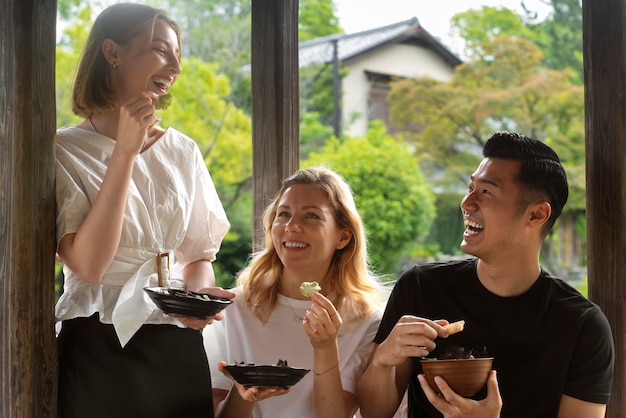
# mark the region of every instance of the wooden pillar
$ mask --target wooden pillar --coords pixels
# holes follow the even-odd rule
[[[298,0],[252,0],[252,52],[251,56],[252,78],[253,173],[254,197],[253,207],[254,221],[253,251],[263,249],[264,243],[261,218],[263,210],[277,192],[282,180],[298,169],[299,165],[299,100],[298,33]]]
[[[55,75],[56,0],[3,0],[0,15],[0,180],[0,369],[1,382],[0,391],[1,418],[41,418],[56,417],[56,353],[53,323],[54,307],[54,254],[55,250],[54,227],[54,171],[53,142],[55,130]]]
[[[583,38],[585,101],[586,172],[589,297],[602,308],[611,324],[616,348],[616,358],[612,397],[606,416],[610,418],[623,418],[626,410],[626,307],[624,303],[626,297],[626,134],[626,0],[583,0]]]

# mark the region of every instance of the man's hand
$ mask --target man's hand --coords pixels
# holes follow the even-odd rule
[[[434,349],[436,345],[434,341],[437,337],[446,337],[449,335],[443,325],[447,325],[449,321],[443,320],[433,321],[413,316],[405,315],[399,319],[397,323],[385,341],[380,344],[376,351],[373,361],[376,366],[390,367],[400,365],[409,357],[425,357]]]
[[[440,396],[430,387],[423,374],[418,375],[418,379],[423,390],[427,398],[436,409],[444,415],[444,418],[499,418],[502,405],[502,400],[500,394],[495,370],[491,370],[487,382],[487,397],[479,401],[461,397],[452,390],[444,379],[438,376],[434,378],[439,390]]]

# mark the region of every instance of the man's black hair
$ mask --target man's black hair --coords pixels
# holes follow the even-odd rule
[[[520,204],[523,210],[531,203],[541,200],[547,201],[551,206],[552,212],[544,230],[546,235],[559,217],[568,198],[568,185],[567,176],[558,156],[552,148],[540,141],[517,133],[505,132],[496,132],[489,139],[483,149],[483,157],[488,158],[494,158],[512,160],[522,162],[517,179],[522,189],[522,200]]]

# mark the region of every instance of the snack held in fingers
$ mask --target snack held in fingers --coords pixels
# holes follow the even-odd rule
[[[158,108],[165,110],[172,104],[173,100],[173,96],[169,93],[159,96],[158,101]]]
[[[465,323],[464,319],[459,321],[455,322],[454,322],[447,325],[445,327],[448,333],[448,335],[452,335],[457,333],[463,331]]]
[[[322,289],[318,282],[314,281],[312,282],[303,282],[300,287],[300,292],[306,297],[310,297],[313,292],[318,292]]]

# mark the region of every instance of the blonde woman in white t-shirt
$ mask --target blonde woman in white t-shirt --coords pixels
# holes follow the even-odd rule
[[[281,189],[264,214],[265,249],[255,255],[249,265],[239,274],[234,302],[224,313],[224,320],[204,329],[204,341],[212,373],[213,394],[216,417],[328,418],[352,417],[358,408],[355,392],[357,379],[365,368],[380,319],[379,303],[382,287],[367,265],[366,240],[362,222],[355,205],[351,190],[344,180],[332,170],[318,167],[299,171],[284,181]],[[256,387],[246,388],[230,379],[224,363],[276,364],[278,360],[287,360],[289,365],[312,370],[302,380],[288,390]],[[322,289],[306,298],[300,291],[301,283],[318,281]]]

